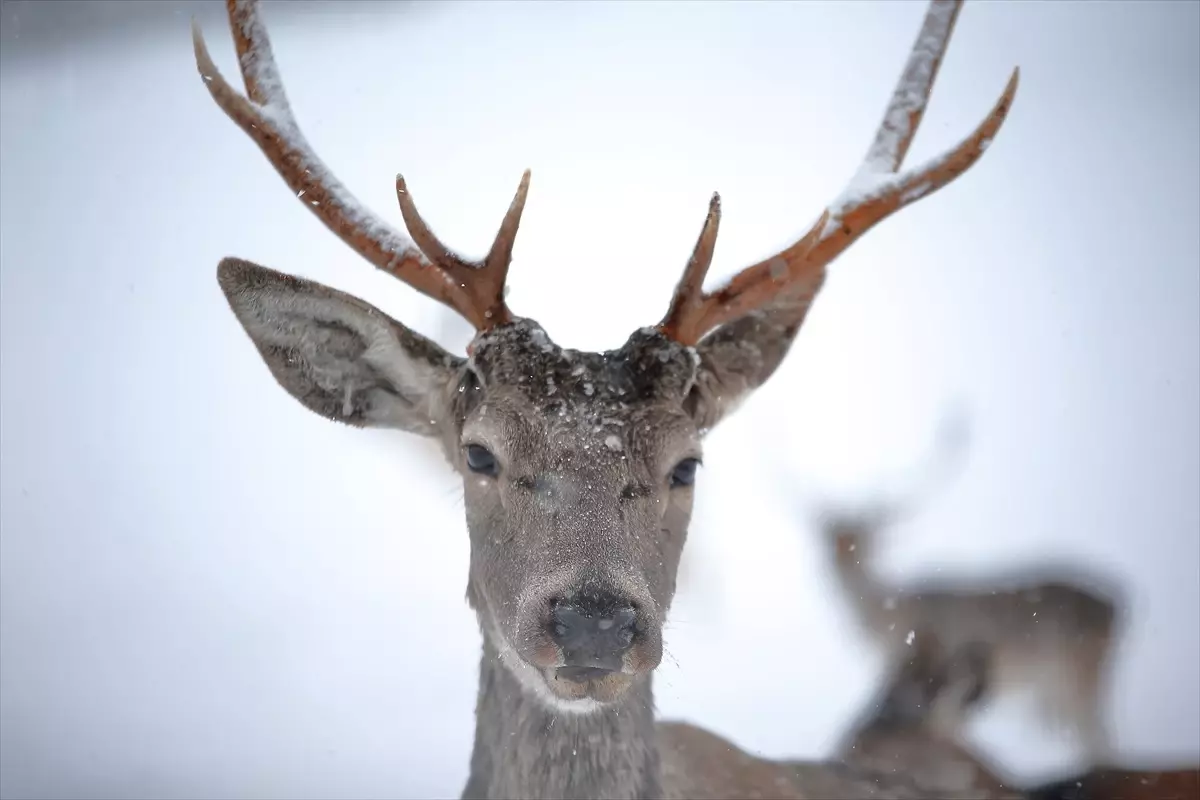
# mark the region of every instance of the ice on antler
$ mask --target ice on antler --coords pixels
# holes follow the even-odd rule
[[[1018,73],[1015,69],[1002,96],[973,133],[952,149],[913,170],[899,171],[920,123],[963,0],[932,0],[903,72],[863,162],[847,186],[800,239],[785,250],[744,269],[719,288],[707,293],[702,287],[712,259],[721,212],[719,197],[714,195],[704,227],[658,331],[679,343],[690,346],[721,325],[762,308],[786,308],[802,315],[822,285],[828,265],[864,233],[891,214],[952,182],[978,160],[1002,125],[1017,88]],[[486,259],[468,263],[439,242],[418,214],[402,178],[397,179],[398,199],[411,239],[382,221],[354,198],[311,149],[293,117],[256,0],[227,0],[246,96],[233,89],[214,66],[198,28],[193,26],[197,65],[215,102],[252,138],[296,195],[334,232],[371,263],[458,312],[481,332],[514,320],[505,301],[505,280],[530,178],[526,172]]]
[[[720,209],[715,199],[701,237],[659,329],[682,343],[693,344],[718,326],[758,309],[789,304],[803,310],[822,285],[827,267],[861,235],[894,212],[952,182],[978,160],[1003,123],[1016,92],[1019,73],[1015,68],[1002,96],[974,132],[955,147],[912,170],[898,172],[918,129],[961,6],[961,0],[932,0],[906,65],[864,160],[848,184],[800,239],[783,251],[742,270],[723,285],[707,293],[702,287],[711,258]]]
[[[222,76],[212,60],[197,24],[193,21],[193,37],[197,67],[216,103],[259,147],[290,188],[328,228],[371,263],[428,296],[455,310],[482,332],[513,319],[504,300],[504,282],[529,180],[527,172],[485,262],[473,263],[455,256],[438,242],[418,215],[401,177],[397,179],[398,198],[411,234],[426,241],[426,250],[374,214],[343,185],[309,145],[293,116],[256,0],[226,0],[246,95],[242,96]]]

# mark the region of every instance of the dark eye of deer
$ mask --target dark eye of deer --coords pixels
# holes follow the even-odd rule
[[[699,460],[695,458],[686,458],[677,464],[671,475],[671,484],[672,488],[685,486],[691,486],[694,482],[697,469],[700,464]]]
[[[498,472],[498,465],[494,456],[487,448],[476,444],[469,444],[466,449],[466,460],[469,469],[475,473],[494,477]]]

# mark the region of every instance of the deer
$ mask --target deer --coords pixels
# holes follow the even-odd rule
[[[747,267],[718,289],[704,290],[721,217],[720,196],[713,194],[703,226],[661,322],[635,330],[619,348],[603,352],[578,351],[555,344],[535,319],[514,315],[505,301],[505,283],[531,178],[526,169],[486,257],[472,262],[445,246],[421,217],[403,176],[396,177],[397,198],[407,237],[358,201],[308,145],[292,112],[257,0],[226,0],[245,95],[218,72],[197,22],[192,20],[193,48],[202,82],[218,107],[253,141],[290,190],[322,223],[369,263],[462,316],[477,331],[463,355],[455,355],[363,300],[327,286],[233,256],[220,260],[216,278],[227,303],[278,385],[311,412],[352,427],[397,429],[435,439],[461,478],[469,547],[466,600],[477,616],[482,640],[474,740],[464,798],[931,797],[909,781],[831,762],[803,773],[792,764],[759,758],[692,724],[655,721],[652,679],[663,653],[662,634],[691,517],[704,436],[769,379],[789,351],[834,259],[880,221],[949,184],[977,162],[1003,125],[1018,88],[1017,69],[983,121],[956,146],[916,168],[902,168],[961,7],[961,0],[932,0],[910,55],[859,171],[802,236],[777,254]]]
[[[1070,726],[1091,763],[1103,763],[1113,748],[1102,710],[1115,656],[1124,628],[1126,592],[1117,580],[1067,565],[1024,565],[1008,573],[966,580],[923,579],[906,586],[881,579],[871,565],[882,531],[910,518],[921,504],[918,500],[961,459],[968,437],[960,419],[943,426],[923,480],[909,496],[886,497],[854,507],[817,506],[816,523],[829,550],[838,591],[851,609],[860,631],[891,659],[902,657],[914,632],[924,630],[948,649],[985,645],[989,653],[992,694],[1024,688],[1033,690],[1047,721]]]
[[[992,691],[992,649],[983,641],[967,641],[951,650],[925,630],[915,632],[909,648],[890,666],[881,685],[834,750],[837,758],[849,764],[858,764],[886,774],[905,774],[927,790],[953,792],[960,797],[986,797],[1019,796],[1001,777],[1001,769],[963,742],[963,727]]]

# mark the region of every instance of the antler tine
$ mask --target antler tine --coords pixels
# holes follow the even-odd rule
[[[396,189],[398,202],[405,225],[410,235],[423,254],[435,264],[444,269],[471,269],[471,264],[442,243],[432,231],[418,212],[403,175],[397,174],[396,179]]]
[[[508,210],[503,219],[492,246],[483,263],[487,278],[481,281],[487,294],[483,295],[483,299],[490,301],[489,309],[505,309],[504,292],[507,274],[511,261],[513,248],[528,194],[531,172],[527,169],[524,173]]]
[[[862,165],[842,194],[821,215],[815,224],[794,244],[774,256],[743,269],[724,286],[688,302],[679,297],[693,293],[686,270],[667,315],[658,327],[664,334],[684,344],[695,344],[707,333],[722,324],[757,309],[787,304],[801,298],[810,298],[821,288],[827,266],[869,229],[896,211],[952,182],[979,159],[1001,127],[1014,98],[1020,73],[1015,68],[1001,97],[973,133],[952,149],[913,170],[898,173],[922,118],[963,0],[931,0],[924,23]],[[688,308],[682,313],[672,313],[683,304]]]
[[[527,196],[531,173],[526,170],[487,256],[481,261],[473,262],[452,251],[435,236],[420,214],[401,174],[396,177],[397,197],[405,224],[418,246],[431,260],[453,278],[457,278],[476,306],[482,310],[483,318],[493,325],[509,322],[512,318],[504,298],[505,283],[517,232]]]
[[[708,213],[705,222],[663,322],[663,326],[672,329],[676,329],[685,322],[688,316],[694,314],[697,308],[704,300],[703,283],[711,264],[720,223],[721,205],[719,193],[714,193],[710,201]]]
[[[358,201],[327,168],[303,136],[288,103],[266,29],[260,17],[257,0],[225,0],[246,93],[243,97],[226,81],[213,62],[198,24],[193,20],[193,39],[197,68],[215,102],[257,145],[288,186],[329,229],[369,262],[427,296],[454,309],[481,331],[512,320],[507,308],[482,307],[477,300],[476,275],[448,268],[440,263],[445,247],[426,256],[410,239],[387,224]],[[437,242],[422,223],[421,230],[413,233],[414,238]],[[479,281],[490,286],[490,280]]]

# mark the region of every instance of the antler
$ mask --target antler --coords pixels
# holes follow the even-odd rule
[[[341,184],[308,144],[293,116],[256,0],[225,0],[247,96],[243,96],[230,86],[214,65],[196,21],[192,26],[196,62],[200,73],[217,105],[254,141],[293,191],[331,231],[368,261],[422,293],[456,310],[480,332],[513,320],[504,298],[505,281],[531,175],[527,169],[487,257],[479,262],[471,262],[451,252],[433,234],[418,213],[401,175],[395,179],[400,210],[415,244],[367,209]]]
[[[898,172],[918,128],[963,0],[931,0],[923,25],[872,144],[854,179],[797,242],[776,255],[741,270],[725,286],[708,293],[701,288],[712,258],[720,215],[719,197],[714,195],[704,227],[659,329],[668,336],[684,344],[693,345],[712,329],[757,309],[780,303],[801,294],[813,295],[820,288],[827,266],[869,229],[893,213],[949,184],[977,161],[1002,126],[1017,89],[1020,70],[1015,68],[1001,97],[974,132],[953,149],[910,171]]]

